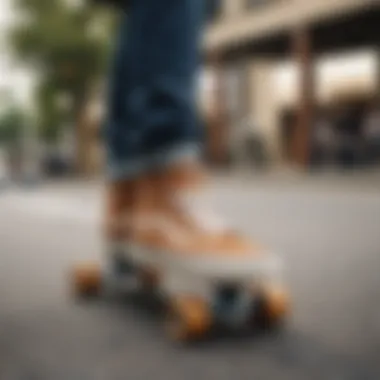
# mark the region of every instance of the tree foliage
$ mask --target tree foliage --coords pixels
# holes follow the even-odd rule
[[[25,125],[25,116],[21,109],[13,107],[0,116],[0,143],[4,144],[8,146],[14,146],[20,144],[22,137]]]
[[[11,34],[11,43],[18,58],[37,71],[39,79],[36,97],[43,137],[47,139],[53,139],[57,137],[59,128],[68,122],[77,120],[85,104],[86,98],[104,71],[106,64],[107,51],[109,47],[110,33],[113,23],[113,18],[111,14],[92,6],[80,0],[15,0],[21,17]],[[63,97],[69,100],[70,105],[63,106],[59,100]]]

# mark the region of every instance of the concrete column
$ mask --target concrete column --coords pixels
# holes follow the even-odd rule
[[[272,74],[273,76],[273,62],[265,59],[253,58],[250,67],[250,76],[249,80],[250,92],[250,118],[257,123],[258,131],[263,139],[269,154],[269,159],[274,162],[279,160],[280,156],[279,125],[279,110],[276,97],[276,88],[273,87]]]
[[[217,165],[220,165],[224,163],[227,157],[227,124],[226,115],[227,109],[226,102],[225,77],[223,64],[218,55],[209,60],[209,64],[212,69],[214,79],[213,92],[212,96],[214,100],[210,117],[208,122],[207,135],[207,142],[209,157],[212,162]]]
[[[304,167],[308,164],[310,153],[310,134],[313,122],[314,115],[315,95],[314,72],[314,61],[312,51],[312,43],[310,34],[307,29],[302,28],[295,31],[293,38],[293,50],[296,61],[299,67],[300,76],[299,87],[299,97],[298,101],[296,123],[294,141],[294,156],[296,163]]]
[[[376,93],[375,95],[378,102],[380,102],[380,42],[376,47],[376,56],[377,61],[376,74]]]

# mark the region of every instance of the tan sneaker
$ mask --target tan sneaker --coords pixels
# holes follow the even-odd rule
[[[207,207],[196,194],[198,189],[202,190],[197,181],[192,182],[187,175],[184,182],[177,177],[167,173],[141,182],[138,193],[132,225],[132,244],[140,249],[141,255],[163,255],[181,263],[190,262],[194,270],[218,273],[228,276],[252,275],[252,271],[261,270],[258,266],[269,265],[267,252],[260,246],[232,229],[212,213],[206,211]]]
[[[130,215],[133,203],[135,184],[133,181],[120,181],[118,182],[110,183],[107,187],[105,193],[104,228],[104,232],[107,240],[113,241],[118,240],[127,240],[130,236],[130,227],[127,216]]]
[[[207,211],[208,207],[202,199],[202,192],[204,185],[204,175],[196,166],[179,167],[162,173],[148,176],[132,181],[114,184],[110,186],[108,193],[106,228],[108,239],[114,242],[121,242],[126,248],[127,255],[132,255],[137,262],[154,264],[157,256],[169,257],[182,263],[191,262],[195,270],[223,272],[227,275],[243,273],[251,275],[253,270],[259,270],[263,264],[268,265],[268,255],[264,248],[234,230],[212,212]]]

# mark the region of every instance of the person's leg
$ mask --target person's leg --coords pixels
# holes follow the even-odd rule
[[[108,173],[110,184],[108,193],[106,226],[112,236],[119,236],[118,221],[132,204],[136,177],[140,177],[151,171],[171,164],[198,157],[201,140],[200,129],[197,121],[195,99],[195,81],[199,60],[199,39],[202,28],[204,0],[132,0],[120,28],[112,70],[109,95],[108,118],[106,128]]]
[[[140,151],[139,145],[130,143],[131,139],[128,136],[131,127],[125,123],[125,95],[130,87],[129,68],[129,50],[128,31],[129,27],[126,13],[121,22],[118,33],[113,60],[111,67],[108,95],[108,101],[107,118],[105,128],[106,145],[107,169],[115,170],[121,160],[121,153],[124,152],[124,160],[128,157],[134,162]],[[132,164],[130,170],[125,179],[111,180],[108,181],[105,201],[106,205],[104,223],[105,232],[108,238],[113,239],[123,239],[127,230],[122,222],[125,212],[130,209],[133,201],[133,184],[129,177],[133,174]]]
[[[122,29],[113,82],[113,90],[110,107],[110,121],[108,125],[108,172],[111,180],[124,179],[146,171],[156,166],[165,165],[184,157],[198,155],[201,134],[197,119],[195,99],[195,81],[199,60],[199,38],[202,28],[204,1],[200,0],[132,0]]]
[[[199,40],[203,18],[204,0],[132,0],[122,37],[116,68],[116,80],[110,110],[110,121],[108,125],[109,173],[110,180],[121,197],[110,203],[118,212],[123,221],[123,229],[128,222],[129,239],[138,244],[152,247],[154,252],[158,248],[176,252],[223,252],[241,253],[256,252],[248,241],[229,231],[214,218],[204,214],[204,205],[200,206],[193,199],[189,202],[187,198],[190,183],[198,183],[198,165],[201,130],[197,122],[195,94],[196,77],[199,58]],[[126,208],[123,199],[123,187],[118,185],[127,181],[126,189],[132,189],[133,197],[127,192],[127,198],[132,200]]]

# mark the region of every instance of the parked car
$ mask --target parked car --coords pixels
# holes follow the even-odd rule
[[[72,172],[72,164],[70,160],[63,155],[58,153],[48,153],[44,158],[42,164],[42,170],[45,175],[51,177],[60,177],[68,175]]]

